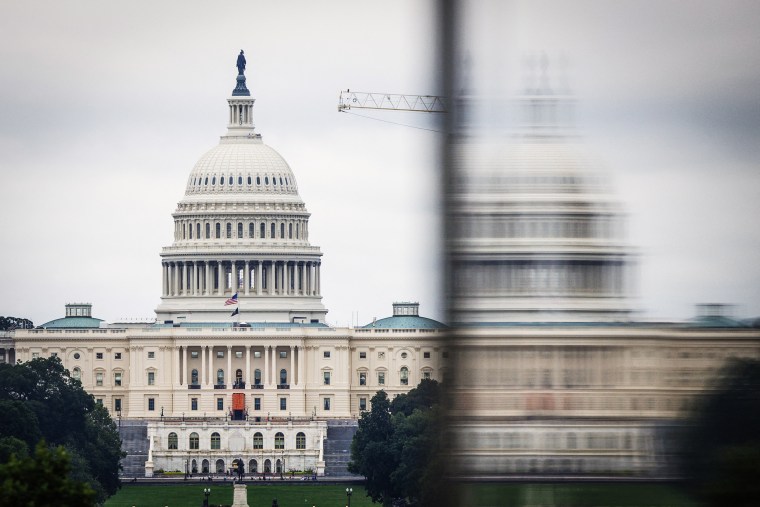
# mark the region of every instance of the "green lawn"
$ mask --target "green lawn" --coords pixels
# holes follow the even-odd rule
[[[459,505],[485,507],[530,506],[595,507],[697,507],[697,505],[672,485],[663,484],[494,484],[481,483],[464,485],[460,490],[461,495]]]
[[[280,507],[344,507],[346,503],[345,487],[351,487],[354,491],[351,501],[351,507],[364,507],[375,505],[365,495],[363,486],[331,484],[316,485],[312,484],[292,484],[248,483],[248,502],[250,507],[271,507],[273,498],[277,498]],[[210,486],[212,491],[208,501],[212,505],[231,505],[233,489],[229,483],[212,482],[211,484],[165,485],[124,485],[120,491],[106,502],[106,507],[165,507],[199,507],[204,499],[203,488]]]

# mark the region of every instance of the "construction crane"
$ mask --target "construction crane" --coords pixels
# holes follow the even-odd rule
[[[444,97],[425,95],[411,95],[380,93],[351,92],[348,89],[340,92],[338,107],[338,112],[346,112],[351,109],[378,109],[404,111],[426,112],[431,113],[446,113],[447,110]]]

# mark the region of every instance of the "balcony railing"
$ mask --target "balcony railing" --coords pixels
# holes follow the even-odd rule
[[[252,387],[252,389],[262,389],[264,388],[263,384],[257,383],[259,384],[254,384],[250,387]]]
[[[233,385],[232,389],[245,389],[246,384],[245,381],[236,381]]]
[[[288,389],[290,388],[289,384],[278,384],[277,387],[277,389]]]
[[[226,389],[226,385],[224,384],[215,384],[214,387],[214,389]]]
[[[199,389],[201,388],[200,384],[189,384],[188,387],[188,389]]]

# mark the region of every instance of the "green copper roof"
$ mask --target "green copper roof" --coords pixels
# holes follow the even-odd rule
[[[445,329],[447,326],[440,322],[428,318],[416,316],[393,316],[377,320],[362,327],[364,328],[409,329]]]
[[[94,328],[100,328],[100,323],[104,320],[90,317],[66,317],[53,320],[39,326],[46,329],[71,329]]]

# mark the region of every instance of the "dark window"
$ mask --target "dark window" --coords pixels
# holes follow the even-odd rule
[[[269,180],[268,175],[267,177],[265,177],[264,181],[266,186],[267,185],[269,184]]]
[[[225,176],[221,176],[220,179],[220,185],[223,186],[225,182],[224,177]]]
[[[273,177],[272,181],[273,185],[277,185],[277,181],[276,177]]]
[[[196,239],[201,239],[201,227],[200,223],[197,223],[196,226]]]
[[[280,398],[280,410],[283,410],[281,411],[287,410],[287,398]]]
[[[205,177],[205,181],[204,184],[207,185],[208,185],[208,177]]]
[[[284,239],[285,237],[285,225],[286,224],[282,223],[280,225],[280,238]]]
[[[217,404],[216,402],[217,408],[217,410],[224,410],[224,399],[222,398],[217,398]]]
[[[279,179],[280,185],[284,184],[283,183],[283,180],[281,176]]]
[[[172,450],[176,450],[178,447],[178,437],[176,433],[172,432],[168,435],[168,449]]]
[[[289,239],[292,239],[293,237],[293,225],[291,222],[288,226],[288,235]]]
[[[329,351],[323,351],[323,357],[326,358],[330,358],[331,356],[331,352]]]
[[[361,397],[360,399],[359,397],[359,409],[362,410],[366,410],[367,405],[367,401],[365,397]]]
[[[232,236],[232,225],[231,223],[227,223],[226,226],[226,236],[227,238],[231,238]]]
[[[254,398],[254,410],[260,410],[261,408],[261,398]]]
[[[233,184],[233,178],[234,177],[230,176],[228,181],[230,186],[231,185]]]
[[[208,223],[206,223],[206,239],[210,239],[211,235],[210,230],[210,224]]]
[[[239,176],[238,179],[238,184],[241,185],[242,185],[242,176]]]
[[[276,231],[275,227],[275,223],[272,223],[270,229],[270,237],[274,239],[276,235],[275,233]]]
[[[250,185],[252,184],[252,180],[251,176],[248,176],[247,180],[247,184]]]
[[[359,358],[362,359],[366,359],[366,352],[360,352],[359,354]]]
[[[257,176],[256,180],[256,184],[259,185],[261,184],[261,181],[259,176]]]
[[[287,373],[286,369],[281,369],[280,372],[280,384],[287,384]]]
[[[252,221],[249,225],[248,237],[250,238],[254,238],[254,230],[255,232],[254,224]]]
[[[325,411],[329,411],[330,409],[331,402],[329,401],[332,399],[328,398],[324,398],[323,403],[323,407]]]
[[[423,357],[427,359],[431,357],[431,356],[430,352],[424,352],[423,355]]]
[[[366,385],[366,380],[367,376],[366,372],[360,372],[359,375],[359,384],[362,386]]]
[[[116,398],[114,401],[114,407],[116,412],[120,412],[122,409],[122,401],[120,398]]]
[[[191,410],[195,411],[198,410],[198,398],[192,398],[191,401]]]
[[[220,444],[221,444],[220,434],[216,432],[213,432],[211,436],[211,449],[214,450],[219,450],[221,446]]]
[[[296,436],[296,449],[302,450],[306,448],[306,437],[304,433],[303,432],[299,432]]]
[[[280,432],[276,432],[274,440],[275,444],[275,449],[280,450],[284,449],[284,434]]]
[[[243,236],[243,224],[239,222],[238,224],[237,231],[237,236],[238,238],[242,238]]]
[[[401,385],[408,385],[408,370],[406,367],[402,367],[400,371],[400,381]]]
[[[256,432],[253,437],[253,448],[256,449],[263,449],[263,436],[260,432]]]
[[[265,223],[262,222],[260,225],[260,238],[265,238]]]
[[[155,409],[155,399],[153,398],[149,398],[148,401],[148,410],[150,411],[154,411]]]
[[[198,383],[198,371],[197,369],[193,369],[191,373],[191,382],[193,385],[197,385]]]
[[[256,385],[260,385],[261,383],[261,371],[260,369],[256,369],[254,372],[254,384]]]
[[[212,178],[212,185],[215,185],[216,184],[216,180],[215,176],[213,177]]]
[[[215,228],[216,226],[216,239],[220,239],[221,235],[221,224],[217,222]]]
[[[329,371],[324,371],[323,374],[323,381],[324,385],[330,385],[331,381],[331,372]]]
[[[190,434],[189,441],[189,445],[190,449],[195,450],[199,449],[199,435],[194,432]]]

